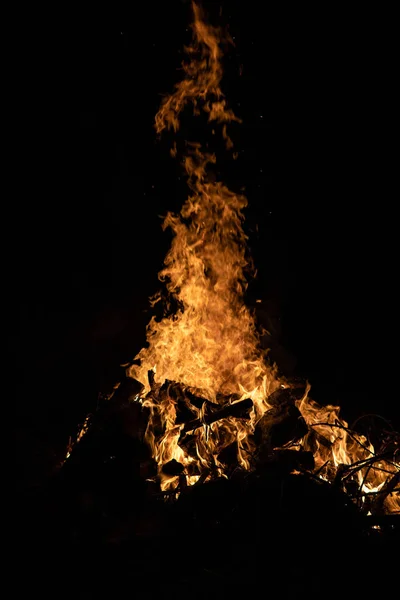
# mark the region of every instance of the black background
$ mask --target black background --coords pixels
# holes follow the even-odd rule
[[[260,317],[273,333],[274,356],[285,372],[307,376],[319,401],[340,403],[348,420],[372,410],[397,423],[397,206],[395,152],[397,137],[394,89],[394,62],[388,16],[328,8],[277,16],[254,0],[246,2],[204,2],[213,23],[227,25],[236,45],[226,53],[223,87],[230,105],[244,121],[230,130],[240,158],[233,164],[222,159],[219,175],[234,189],[247,188],[246,230],[258,274],[249,287],[248,303],[262,297]],[[19,316],[12,340],[17,362],[17,440],[20,471],[28,478],[39,469],[45,471],[65,445],[69,433],[95,405],[98,391],[106,391],[121,375],[120,363],[131,360],[145,342],[145,327],[150,317],[148,297],[159,288],[157,275],[170,242],[169,233],[162,233],[160,216],[179,209],[187,193],[179,164],[168,156],[171,134],[158,141],[152,124],[163,93],[169,93],[179,79],[183,45],[189,41],[190,3],[174,1],[131,10],[119,31],[99,32],[93,29],[48,29],[24,48],[23,94],[24,98],[23,165],[19,174],[16,240],[20,259],[13,270]],[[180,137],[195,136],[194,123],[187,122]]]

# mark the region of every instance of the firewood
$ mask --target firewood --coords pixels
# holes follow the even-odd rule
[[[192,420],[196,418],[196,414],[193,409],[188,406],[188,402],[184,399],[180,399],[176,401],[175,409],[176,411],[175,425],[179,425],[185,423]]]
[[[279,388],[269,396],[268,395],[267,401],[272,407],[279,406],[290,404],[294,404],[296,401],[301,399],[304,395],[306,388],[306,386],[298,384],[296,387]]]
[[[203,419],[197,419],[190,421],[183,426],[182,433],[193,431],[205,424],[208,425],[225,418],[231,417],[238,418],[248,418],[249,413],[254,404],[250,398],[226,406],[212,413],[205,413]]]
[[[238,449],[238,445],[236,440],[223,449],[218,455],[218,461],[227,466],[237,466]]]
[[[196,434],[181,434],[178,444],[190,457],[197,458],[197,451],[196,444],[197,438]]]
[[[174,476],[180,475],[183,471],[184,470],[184,466],[180,463],[174,459],[172,459],[172,460],[162,466],[162,472],[167,475]]]
[[[126,377],[114,389],[114,391],[110,397],[110,400],[114,406],[118,405],[119,406],[127,404],[140,394],[143,390],[144,386],[136,380],[130,377]]]
[[[302,438],[308,431],[307,426],[300,412],[294,404],[283,404],[274,406],[271,410],[267,411],[257,424],[254,437],[257,446],[264,446],[270,450],[274,448],[282,446],[291,441],[296,441]]]
[[[202,397],[201,396],[194,393],[189,390],[186,390],[185,393],[186,398],[189,400],[190,404],[199,410],[206,407],[212,410],[214,408],[219,405],[217,405]]]
[[[155,372],[153,369],[149,369],[147,375],[148,373],[148,379],[151,390],[153,392],[157,389],[157,385],[155,381]]]
[[[193,487],[200,487],[207,479],[210,474],[210,470],[208,468],[204,468],[197,482],[195,483]]]
[[[203,396],[202,397],[201,390],[187,387],[182,384],[168,380],[167,379],[160,389],[160,393],[166,392],[170,398],[178,402],[183,401],[187,404],[188,408],[192,410],[196,409],[199,410],[207,406],[210,408],[215,407],[215,404],[211,402]]]
[[[232,394],[228,395],[220,393],[217,393],[216,398],[217,405],[218,404],[223,405],[227,404],[231,404],[235,402],[239,401],[241,396],[238,394]]]
[[[298,451],[287,449],[279,449],[274,452],[272,456],[272,461],[280,467],[284,471],[291,472],[295,470],[301,470],[312,471],[314,468],[314,458],[312,452],[298,450]]]
[[[188,487],[187,482],[186,475],[183,473],[182,472],[179,476],[179,487],[180,491],[185,491],[187,488]]]

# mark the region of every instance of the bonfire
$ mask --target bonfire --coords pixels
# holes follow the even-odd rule
[[[108,426],[116,412],[122,411],[131,437],[141,445],[138,462],[146,495],[162,502],[180,502],[194,491],[222,481],[253,482],[278,471],[291,478],[307,479],[347,498],[359,513],[367,517],[400,513],[400,491],[399,436],[384,422],[374,446],[368,437],[350,428],[340,416],[339,406],[317,405],[307,382],[287,380],[279,374],[279,365],[272,365],[260,344],[258,328],[253,313],[245,304],[246,278],[252,270],[243,223],[247,199],[216,179],[210,172],[218,157],[196,141],[186,142],[181,149],[172,136],[180,127],[181,116],[190,112],[195,119],[206,116],[211,132],[222,135],[226,150],[234,162],[236,154],[227,126],[240,127],[240,120],[229,107],[222,90],[222,45],[233,41],[219,29],[207,24],[200,7],[193,2],[192,44],[187,48],[182,78],[171,94],[165,97],[155,118],[156,134],[171,136],[172,154],[182,161],[190,193],[179,214],[167,213],[163,226],[173,231],[172,243],[159,276],[164,285],[163,293],[152,298],[152,303],[164,302],[164,316],[160,321],[153,317],[148,324],[146,345],[126,368],[126,377],[100,403],[97,413],[88,417],[75,439],[70,440],[63,468],[85,449],[84,442]]]

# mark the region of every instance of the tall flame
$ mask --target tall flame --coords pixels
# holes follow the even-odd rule
[[[187,482],[192,484],[204,470],[214,466],[214,472],[224,475],[224,467],[218,459],[219,452],[233,442],[237,442],[239,464],[250,469],[249,456],[253,449],[252,435],[256,424],[271,407],[267,400],[273,392],[286,385],[277,375],[275,368],[268,365],[260,348],[253,315],[245,305],[243,297],[246,287],[245,271],[248,266],[246,255],[246,236],[243,229],[243,210],[247,203],[245,198],[209,176],[208,166],[216,162],[216,155],[205,152],[199,143],[187,145],[189,149],[183,160],[191,192],[179,214],[167,213],[163,228],[171,227],[173,234],[173,241],[159,276],[178,307],[173,314],[167,314],[160,322],[152,317],[147,330],[148,345],[136,356],[138,363],[130,367],[128,374],[143,383],[146,391],[141,402],[150,410],[146,437],[163,478],[163,490],[178,485],[177,476],[162,474],[162,466],[175,458],[186,470]],[[348,480],[356,481],[363,498],[369,493],[376,494],[400,471],[399,463],[383,457],[377,466],[373,447],[364,437],[349,431],[346,423],[340,419],[338,407],[322,407],[310,399],[307,391],[296,404],[310,431],[295,447],[313,451],[317,476],[332,481],[341,469],[348,469]],[[227,131],[227,123],[240,121],[228,107],[220,86],[223,73],[221,43],[229,40],[220,30],[207,24],[198,5],[193,3],[193,42],[186,52],[189,60],[183,64],[184,79],[176,85],[173,93],[165,98],[155,119],[156,132],[160,134],[167,129],[179,130],[182,109],[191,104],[195,115],[202,111],[208,115],[208,121],[222,124],[222,135],[229,150],[233,146]],[[195,452],[189,453],[179,441],[185,427],[177,419],[177,398],[172,389],[174,384],[168,382],[177,382],[192,393],[198,392],[214,406],[230,397],[231,404],[249,397],[254,402],[249,420],[232,417],[208,425],[204,419],[204,404],[195,409],[200,425],[193,433]],[[400,498],[394,488],[385,500],[385,510],[400,511]],[[197,470],[189,470],[195,463]]]
[[[246,198],[231,191],[222,183],[209,181],[207,167],[216,161],[215,155],[204,152],[199,144],[190,144],[190,151],[184,158],[184,164],[192,194],[186,201],[179,215],[168,213],[163,228],[171,227],[174,235],[171,248],[165,260],[165,265],[159,276],[178,303],[179,308],[176,313],[158,322],[153,318],[148,327],[149,348],[145,348],[136,356],[142,364],[131,369],[131,374],[147,386],[147,371],[156,365],[156,380],[161,383],[168,379],[206,391],[208,399],[215,402],[218,393],[257,394],[261,400],[275,382],[274,373],[266,365],[260,350],[253,316],[242,301],[246,283],[244,270],[247,266],[246,251],[246,236],[243,230],[243,209],[247,203]],[[194,20],[193,29],[193,45],[186,50],[191,60],[184,64],[185,78],[177,84],[174,93],[165,99],[155,119],[156,131],[160,133],[167,128],[179,129],[179,114],[190,101],[193,105],[196,113],[201,109],[208,113],[208,120],[223,123],[223,135],[229,148],[232,144],[225,128],[226,123],[240,120],[227,107],[220,85],[222,74],[220,42],[225,39],[219,29],[212,27],[204,22],[200,8],[193,3]]]

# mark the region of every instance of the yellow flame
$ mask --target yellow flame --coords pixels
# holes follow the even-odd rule
[[[246,236],[243,230],[243,212],[248,200],[208,176],[208,166],[216,162],[216,155],[204,151],[198,143],[190,144],[184,162],[191,194],[178,214],[167,213],[163,228],[171,228],[174,238],[159,276],[178,306],[174,314],[166,316],[159,322],[152,318],[147,329],[147,346],[136,355],[140,365],[131,366],[127,373],[145,385],[143,404],[150,411],[146,439],[159,466],[162,489],[177,489],[179,477],[162,475],[161,467],[174,458],[186,468],[186,482],[190,485],[198,481],[199,475],[190,475],[188,469],[196,463],[200,472],[213,464],[215,473],[224,475],[224,467],[217,458],[220,451],[233,442],[237,442],[238,462],[246,469],[250,468],[249,456],[253,450],[250,436],[257,422],[269,408],[268,396],[282,385],[274,368],[267,365],[260,346],[253,316],[244,303],[243,297],[246,287],[245,271],[248,266],[246,254]],[[221,43],[229,40],[220,30],[207,24],[198,5],[193,3],[193,43],[186,51],[189,60],[183,64],[184,79],[177,84],[173,93],[164,99],[155,119],[155,127],[158,134],[167,129],[178,130],[182,110],[191,103],[195,115],[205,111],[209,120],[222,125],[222,135],[229,150],[233,146],[227,131],[227,123],[240,121],[228,107],[220,86],[223,73]],[[400,467],[393,461],[382,461],[381,466],[363,462],[374,456],[374,449],[365,437],[349,431],[347,423],[339,418],[339,408],[331,405],[322,407],[310,398],[308,389],[297,405],[310,431],[296,447],[312,450],[315,458],[315,471],[321,478],[332,481],[343,466],[360,465],[349,477],[358,483],[362,497],[379,492]],[[182,432],[182,425],[176,424],[176,402],[168,387],[162,395],[153,394],[148,379],[148,370],[153,370],[155,384],[158,388],[168,380],[177,382],[193,390],[200,390],[203,397],[217,405],[221,396],[235,395],[236,399],[252,398],[254,405],[249,421],[231,418],[198,428],[192,433],[197,455],[187,453],[178,443]],[[385,499],[385,511],[400,511],[399,493],[394,491]],[[203,418],[202,409],[197,409],[198,417]],[[175,144],[172,153],[178,154]]]
[[[156,364],[155,382],[162,384],[168,379],[202,391],[203,396],[216,404],[218,394],[252,398],[255,404],[252,421],[245,426],[232,418],[221,425],[196,431],[198,458],[206,464],[208,457],[235,439],[245,445],[248,431],[268,407],[264,399],[278,386],[274,369],[267,366],[260,348],[253,316],[244,303],[243,294],[246,288],[245,270],[248,266],[246,255],[246,236],[243,230],[243,210],[247,203],[246,197],[233,192],[220,182],[209,181],[207,167],[216,161],[215,155],[203,151],[200,144],[191,144],[189,152],[184,158],[184,164],[192,194],[186,201],[179,215],[168,213],[163,228],[171,227],[174,235],[171,247],[159,276],[178,303],[179,309],[158,323],[154,318],[149,322],[147,334],[148,346],[139,352],[140,366],[132,366],[129,374],[143,383],[149,392],[147,373]],[[165,98],[155,120],[156,129],[159,134],[165,129],[179,129],[179,114],[190,101],[197,112],[202,109],[208,114],[208,120],[223,124],[222,134],[229,149],[232,143],[227,133],[226,122],[240,121],[228,107],[220,87],[222,72],[220,44],[223,38],[220,30],[205,23],[199,7],[194,3],[193,45],[187,49],[190,61],[184,64],[185,77],[176,87],[172,95]],[[145,401],[151,412],[147,437],[158,463],[163,464],[173,458],[187,465],[188,458],[177,444],[181,428],[175,426],[175,409],[170,397],[163,401],[155,405],[151,399]],[[155,418],[161,418],[166,433],[156,442],[153,431]],[[248,460],[241,449],[239,459],[243,466],[249,466]]]

